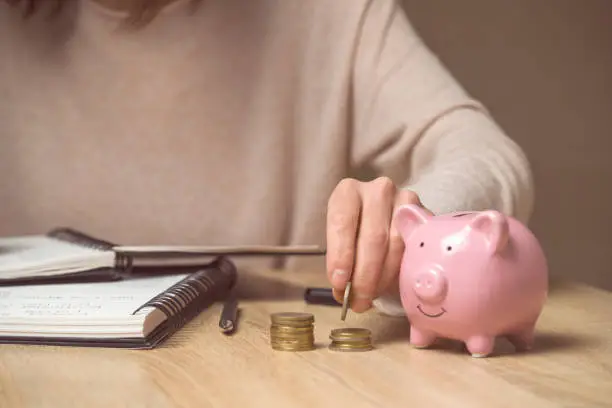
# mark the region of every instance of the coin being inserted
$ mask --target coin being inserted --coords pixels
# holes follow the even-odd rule
[[[351,286],[352,286],[351,282],[348,282],[345,289],[341,313],[341,321],[345,321],[349,305],[351,290]]]

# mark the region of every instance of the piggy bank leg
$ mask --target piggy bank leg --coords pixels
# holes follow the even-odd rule
[[[531,327],[525,330],[514,334],[507,336],[508,340],[512,343],[516,350],[520,352],[525,351],[532,350],[534,343],[534,334],[535,328]]]
[[[433,344],[436,339],[436,335],[434,333],[418,329],[415,326],[411,325],[410,330],[410,341],[411,345],[417,348],[424,348],[428,347]]]
[[[492,353],[494,349],[495,341],[495,337],[487,336],[473,336],[466,341],[466,346],[472,357],[485,357]]]

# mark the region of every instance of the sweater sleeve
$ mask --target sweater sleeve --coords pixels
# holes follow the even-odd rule
[[[394,0],[372,0],[365,14],[356,47],[354,69],[354,137],[351,154],[352,163],[357,169],[368,167],[377,174],[390,176],[399,186],[415,191],[428,209],[437,214],[460,210],[475,210],[496,209],[527,223],[532,211],[534,196],[531,170],[526,156],[519,146],[508,137],[479,102],[471,98],[415,33],[404,12]],[[375,300],[374,306],[384,314],[403,315],[398,293],[391,293]]]

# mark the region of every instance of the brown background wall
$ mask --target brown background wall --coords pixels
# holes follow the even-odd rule
[[[525,149],[533,165],[537,190],[536,208],[531,226],[542,241],[549,258],[552,275],[572,278],[612,290],[612,163],[609,159],[612,155],[612,0],[460,0],[403,0],[409,17],[426,42],[472,94],[485,102],[505,130]]]

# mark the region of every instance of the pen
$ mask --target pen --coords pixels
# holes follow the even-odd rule
[[[219,327],[222,333],[226,335],[230,335],[234,333],[237,329],[238,307],[238,303],[235,296],[230,295],[224,304],[221,314],[219,323]]]

